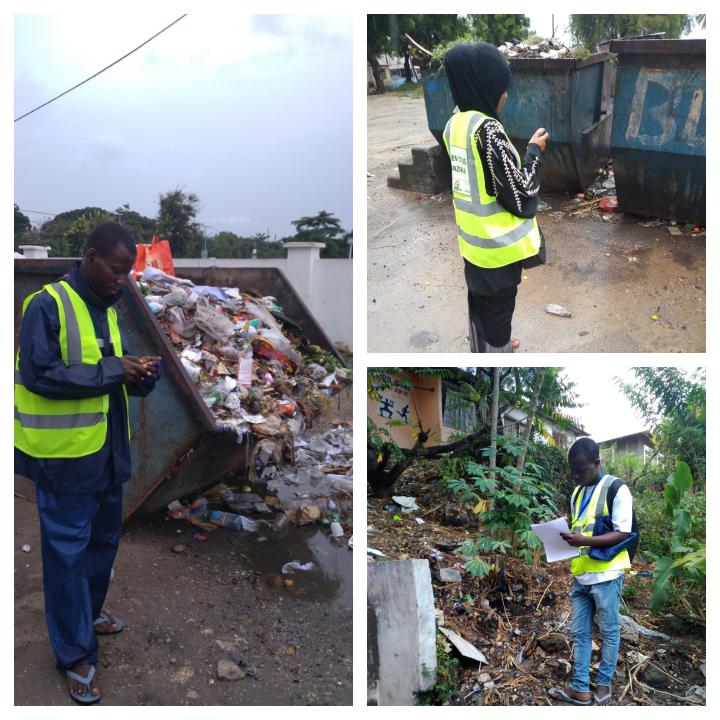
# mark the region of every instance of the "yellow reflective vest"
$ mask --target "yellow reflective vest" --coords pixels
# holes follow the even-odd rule
[[[596,518],[610,515],[607,505],[607,496],[610,486],[615,479],[613,476],[606,474],[594,487],[591,497],[580,516],[583,492],[580,490],[580,486],[576,487],[573,493],[575,500],[572,510],[572,523],[570,527],[571,532],[588,536],[592,536]],[[623,550],[610,560],[606,561],[595,560],[589,556],[590,546],[580,546],[580,555],[572,559],[571,566],[571,575],[581,575],[585,573],[600,572],[629,568],[631,567],[629,555],[627,550]]]
[[[20,356],[19,349],[16,360],[14,394],[14,429],[15,447],[35,458],[75,458],[89,455],[100,450],[104,444],[107,432],[107,416],[109,405],[109,395],[73,400],[56,400],[37,395],[24,386],[19,370]],[[89,310],[80,296],[65,280],[44,286],[39,292],[47,292],[57,303],[60,326],[59,339],[63,363],[67,366],[79,363],[97,365],[102,356]],[[122,342],[115,309],[108,310],[108,323],[115,356],[122,357]],[[31,298],[39,293],[34,293],[26,298],[23,305],[23,315]],[[127,412],[128,406],[127,391],[123,384],[123,392]],[[130,431],[128,411],[128,436]]]
[[[491,117],[476,111],[461,112],[456,110],[447,123],[444,133],[444,141],[451,163],[453,201],[457,227],[460,254],[474,265],[486,268],[502,267],[538,254],[541,243],[540,232],[535,218],[520,218],[507,211],[496,201],[496,197],[487,193],[483,167],[475,139],[476,131]],[[516,164],[521,167],[520,159],[515,150]]]

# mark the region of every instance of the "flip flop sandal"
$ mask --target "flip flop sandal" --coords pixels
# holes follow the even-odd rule
[[[97,703],[102,697],[102,693],[95,695],[91,693],[91,684],[96,672],[96,666],[92,665],[86,676],[82,676],[70,670],[65,671],[66,677],[82,684],[86,687],[86,692],[82,694],[72,691],[68,686],[68,691],[71,698],[79,704],[88,705]]]
[[[601,697],[595,692],[593,694],[594,699],[597,705],[601,705],[605,704],[610,700],[612,696],[612,692],[611,691]]]
[[[97,634],[102,635],[119,634],[124,628],[124,624],[121,618],[111,616],[110,614],[103,610],[98,618],[92,623]],[[101,625],[108,625],[115,628],[110,630],[98,630],[97,627]]]
[[[548,689],[547,692],[551,699],[557,700],[562,699],[573,704],[583,706],[588,706],[592,704],[592,698],[584,701],[574,698],[567,694],[565,690],[561,688],[554,687]]]

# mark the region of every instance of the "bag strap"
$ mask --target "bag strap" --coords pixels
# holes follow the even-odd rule
[[[612,509],[615,497],[619,489],[625,484],[623,480],[619,478],[615,477],[610,485],[608,489],[606,501],[611,517],[612,515]]]

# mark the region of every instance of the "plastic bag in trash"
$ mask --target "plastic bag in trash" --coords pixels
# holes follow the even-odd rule
[[[168,319],[173,330],[179,335],[186,338],[190,338],[194,336],[196,332],[196,327],[194,322],[190,319],[186,318],[181,308],[177,307],[172,307],[168,309],[166,316]]]
[[[208,297],[204,296],[199,298],[196,306],[195,323],[201,330],[215,339],[225,341],[229,339],[234,333],[234,324],[226,315],[212,307]]]

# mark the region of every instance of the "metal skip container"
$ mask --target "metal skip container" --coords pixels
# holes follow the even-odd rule
[[[231,471],[246,473],[252,435],[246,435],[242,445],[238,444],[235,432],[218,431],[215,420],[178,358],[173,346],[153,315],[135,283],[130,282],[117,308],[124,340],[130,352],[137,355],[160,355],[162,359],[162,376],[154,391],[145,398],[130,398],[132,476],[124,491],[124,518],[159,510],[175,499],[203,490],[215,484]],[[44,285],[55,281],[70,269],[72,260],[64,258],[41,260],[16,260],[14,294],[15,322],[15,353],[18,347],[23,299]],[[265,294],[274,294],[289,315],[305,308],[298,319],[310,329],[311,340],[331,352],[337,352],[304,306],[280,272]],[[270,278],[257,275],[257,269],[234,268],[229,285],[247,289],[262,287],[261,282]],[[208,284],[215,277],[199,270],[198,283]],[[178,277],[194,275],[180,270]]]
[[[618,54],[619,63],[615,91],[615,116],[612,129],[611,148],[619,208],[624,211],[646,216],[705,224],[706,114],[705,40],[615,40],[610,45],[611,52]]]
[[[507,134],[522,156],[530,138],[538,127],[545,127],[550,134],[550,141],[542,158],[541,184],[543,189],[576,192],[586,189],[595,179],[601,166],[610,159],[610,133],[612,118],[612,100],[608,89],[613,85],[608,80],[614,71],[610,54],[601,52],[585,60],[567,59],[514,58],[510,60],[512,75],[507,102],[499,118]],[[423,79],[425,103],[429,129],[441,145],[444,128],[454,108],[454,104],[446,75],[442,73]]]

